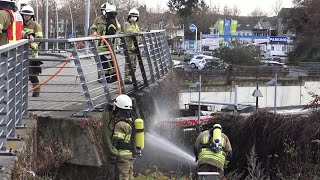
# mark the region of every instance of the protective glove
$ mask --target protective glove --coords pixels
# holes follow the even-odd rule
[[[226,160],[225,159],[224,168],[227,168],[230,161]]]
[[[28,36],[29,42],[30,43],[34,42],[34,36],[31,34]]]

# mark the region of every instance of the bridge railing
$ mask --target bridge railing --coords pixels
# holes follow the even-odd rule
[[[18,42],[0,46],[1,59],[0,90],[0,151],[5,151],[7,139],[16,137],[15,128],[21,126],[21,120],[23,115],[27,115],[27,111],[31,111],[35,112],[39,115],[54,111],[61,111],[72,112],[68,115],[84,116],[87,115],[95,109],[100,108],[104,108],[106,104],[112,101],[115,97],[121,93],[129,94],[136,91],[147,87],[161,78],[168,73],[171,68],[171,60],[168,45],[166,39],[165,31],[154,31],[128,35],[122,34],[109,36],[97,37],[93,36],[80,38],[66,39],[36,39],[35,41],[41,43],[40,56],[36,59],[31,58],[27,39]],[[29,74],[29,61],[42,61],[42,74]],[[40,80],[40,85],[35,85],[28,81],[28,76],[38,76]],[[128,71],[133,83],[125,83],[125,71]],[[40,87],[40,97],[32,97],[31,93]],[[136,69],[135,71],[132,57],[132,53],[136,54]],[[114,64],[115,69],[118,69],[117,73],[109,66],[102,65],[105,64]],[[110,49],[106,48],[105,40],[110,45]],[[116,79],[114,82],[109,81],[112,77]],[[45,44],[48,44],[49,49],[45,49]],[[132,47],[130,42],[134,42]]]
[[[0,66],[0,152],[6,150],[7,139],[12,139],[16,138],[15,133],[16,128],[22,126],[22,116],[27,114],[28,95],[27,97],[28,69],[28,48],[29,50],[28,40],[20,40],[20,41],[1,46],[0,47],[0,53],[1,57]]]

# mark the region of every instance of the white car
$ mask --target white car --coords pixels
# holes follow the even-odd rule
[[[198,68],[199,69],[203,69],[205,66],[207,62],[206,59],[192,59],[189,64],[192,69]]]
[[[212,56],[209,56],[201,54],[200,55],[196,55],[192,58],[190,59],[192,60],[188,61],[189,66],[191,64],[189,63],[193,60],[201,60],[207,58],[212,58]]]

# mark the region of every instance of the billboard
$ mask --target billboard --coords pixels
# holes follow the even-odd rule
[[[226,19],[225,21],[224,28],[224,35],[230,35],[230,30],[231,20]],[[223,40],[228,41],[229,41],[229,38],[226,38]]]

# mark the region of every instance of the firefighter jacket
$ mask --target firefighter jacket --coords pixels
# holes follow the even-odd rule
[[[133,122],[131,118],[127,119],[122,119],[117,121],[115,125],[114,131],[112,137],[112,142],[113,146],[111,151],[112,155],[113,156],[117,158],[130,159],[134,159],[133,152],[134,154],[134,137],[133,133],[134,129]]]
[[[223,133],[222,134],[222,149],[219,153],[214,153],[213,150],[204,146],[210,143],[210,132],[212,131],[207,130],[202,132],[201,132],[197,138],[195,144],[195,148],[196,154],[198,158],[198,165],[205,164],[209,164],[218,168],[222,171],[224,170],[224,166],[226,162],[226,157],[232,153],[232,148],[229,140],[227,136]]]
[[[28,38],[29,35],[32,35],[36,38],[43,38],[42,28],[41,27],[36,21],[30,20],[28,22],[24,24],[23,31],[23,38]],[[38,57],[39,43],[40,42],[32,42],[31,44],[30,42],[30,47],[32,50],[32,54],[33,58],[37,58]]]
[[[13,42],[21,39],[22,37],[22,32],[23,20],[19,12],[18,11],[14,12],[11,10],[5,9],[1,9],[0,7],[0,46],[8,43],[9,42]]]
[[[91,27],[90,26],[91,34],[92,34],[104,36],[107,35],[113,35],[120,32],[121,30],[121,26],[117,19],[114,17],[108,17],[106,18],[103,14],[95,19]],[[98,51],[101,52],[106,51],[105,42],[104,44],[103,40],[99,40],[97,46],[104,46],[102,47],[98,47]],[[114,43],[116,42],[111,42]]]
[[[140,30],[138,25],[137,22],[125,22],[124,25],[123,30],[125,34],[134,34],[139,32]],[[132,38],[130,37],[131,38],[126,38],[126,42],[127,46],[129,49],[130,50],[135,50],[134,44]],[[137,39],[138,41],[138,36]]]

